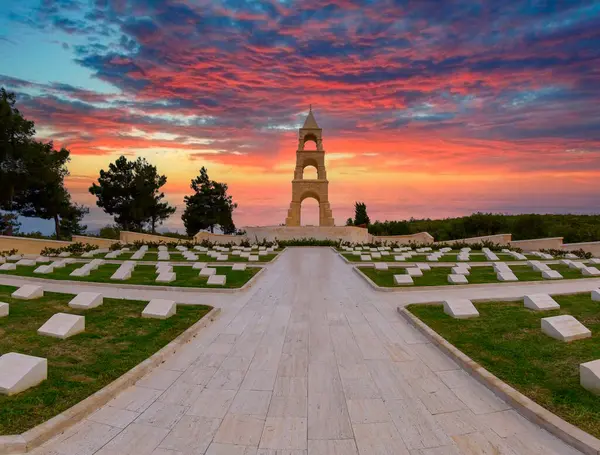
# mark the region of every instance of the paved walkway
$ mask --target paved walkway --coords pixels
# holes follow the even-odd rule
[[[389,455],[523,454],[568,455],[580,453],[518,415],[513,409],[475,381],[398,316],[396,306],[417,295],[373,292],[330,248],[290,249],[267,270],[253,288],[236,295],[170,293],[171,298],[194,299],[222,307],[222,315],[179,353],[88,418],[33,453],[49,455],[180,455],[184,454],[233,455]],[[133,297],[125,290],[119,297]]]

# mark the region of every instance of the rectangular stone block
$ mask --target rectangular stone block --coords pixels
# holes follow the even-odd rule
[[[38,267],[33,271],[33,272],[37,274],[49,274],[53,272],[54,271],[54,267],[51,265],[42,265]]]
[[[552,310],[559,309],[560,305],[548,294],[535,294],[531,295],[526,295],[524,298],[524,306],[532,310],[539,311]]]
[[[589,263],[593,265],[600,265],[600,259],[598,258],[593,258],[591,259],[590,259]]]
[[[111,277],[112,280],[122,280],[120,281],[128,280],[132,277],[131,276],[133,270],[133,266],[127,263],[123,263]]]
[[[600,271],[598,268],[594,267],[586,267],[581,269],[583,277],[584,276],[600,276]]]
[[[240,257],[247,258],[251,255],[250,254],[249,252],[245,252],[245,251],[241,253],[240,256]]]
[[[382,253],[376,252],[372,253],[371,252],[371,257],[374,259],[380,259],[382,257],[381,254]]]
[[[218,262],[219,261],[227,261],[229,259],[228,256],[229,255],[221,255],[216,258]],[[257,258],[258,261],[258,256],[252,256],[255,257]],[[250,261],[250,258],[249,259]]]
[[[103,298],[102,294],[98,293],[88,292],[82,292],[73,298],[69,303],[69,307],[76,309],[83,309],[83,310],[95,308],[103,304]]]
[[[35,386],[47,379],[47,359],[11,352],[0,356],[0,394],[5,395],[13,395]]]
[[[173,271],[172,265],[168,264],[157,264],[156,266],[156,270],[157,274],[174,272]]]
[[[361,261],[371,261],[371,256],[369,255],[361,255],[360,257]]]
[[[429,271],[431,270],[431,266],[429,264],[425,263],[415,263],[416,267],[420,269],[422,271]]]
[[[388,270],[388,265],[385,263],[375,263],[374,266],[375,270],[379,270],[384,271]]]
[[[519,281],[517,276],[511,271],[512,272],[497,272],[497,277],[498,281],[504,281],[502,282],[511,281]]]
[[[85,317],[82,316],[64,313],[56,313],[39,328],[37,332],[40,335],[48,336],[61,339],[66,339],[84,331],[85,329]]]
[[[71,256],[71,253],[69,252],[61,252],[58,256],[58,257],[63,258],[65,258]]]
[[[21,259],[15,264],[18,266],[33,266],[37,265],[36,261],[32,259]]]
[[[552,270],[547,264],[541,263],[537,261],[530,261],[531,263],[531,267],[532,267],[534,271],[541,272],[547,272]]]
[[[579,372],[580,370],[580,385],[587,390],[597,395],[600,395],[600,359],[580,364]]]
[[[27,300],[35,299],[43,297],[44,294],[42,286],[30,285],[25,285],[20,287],[20,288],[13,292],[11,296],[16,299]]]
[[[195,269],[202,269],[206,267],[206,263],[204,262],[197,262],[193,264],[192,268]]]
[[[67,264],[64,259],[62,260],[58,260],[51,263],[54,269],[62,268],[66,266]]]
[[[235,264],[232,266],[232,270],[235,271],[242,271],[246,270],[247,265],[242,263],[243,264]]]
[[[593,290],[591,293],[591,299],[594,301],[600,301],[600,289],[596,289],[598,290]]]
[[[1,265],[0,266],[0,270],[3,271],[12,271],[16,270],[17,267],[15,263],[8,263],[8,262]]]
[[[172,282],[176,280],[176,274],[173,272],[161,272],[156,279],[157,284],[158,283],[167,283]]]
[[[413,285],[414,283],[412,276],[411,276],[407,274],[397,274],[399,275],[394,275],[394,281],[396,285]]]
[[[407,267],[406,270],[407,274],[412,277],[422,277],[423,275],[423,271],[418,267]]]
[[[209,277],[215,275],[216,275],[217,270],[214,268],[204,268],[199,272],[199,276],[202,277]]]
[[[456,266],[451,269],[452,274],[464,275],[466,276],[470,275],[470,270],[467,268],[459,266]]]
[[[170,260],[170,256],[168,252],[162,251],[161,250],[158,254],[158,260]]]
[[[142,312],[142,318],[166,319],[176,314],[176,304],[174,301],[161,299],[153,299],[147,305]]]
[[[139,250],[134,253],[133,254],[131,257],[132,260],[140,260],[144,257],[146,252],[142,250]]]
[[[465,275],[457,274],[449,274],[448,277],[448,282],[451,284],[468,284],[468,281]]]
[[[586,267],[586,265],[582,262],[573,261],[569,264],[569,268],[574,269],[578,269],[580,270]]]
[[[554,280],[559,279],[563,279],[563,277],[558,271],[552,270],[548,270],[550,271],[543,271],[542,274],[542,278],[545,279]]]
[[[252,255],[248,256],[248,261],[251,262],[255,262],[259,261],[259,256],[255,255]]]
[[[77,277],[86,277],[90,275],[90,271],[91,271],[88,265],[84,265],[84,266],[74,270],[70,273],[70,276]]]
[[[443,302],[444,312],[454,318],[459,319],[465,319],[477,317],[479,316],[479,312],[475,307],[470,300],[466,299],[451,299]]]
[[[207,284],[210,285],[215,285],[222,286],[226,284],[226,276],[224,275],[213,275],[209,277],[208,278]]]
[[[580,339],[591,337],[591,331],[587,328],[571,315],[561,315],[541,319],[541,326],[542,332],[551,337],[561,341],[568,342]]]
[[[0,317],[5,317],[9,315],[9,304],[4,302],[0,302]]]
[[[406,261],[406,257],[404,256],[394,256],[394,260],[397,261]]]
[[[104,264],[105,261],[101,259],[93,259],[89,264],[90,271],[91,270],[97,270],[100,266]]]
[[[499,258],[495,253],[491,252],[484,252],[484,253],[486,257],[489,261],[498,261],[499,259]]]
[[[17,254],[13,255],[11,255],[6,258],[7,260],[12,261],[17,261],[21,259],[22,257],[21,255]]]

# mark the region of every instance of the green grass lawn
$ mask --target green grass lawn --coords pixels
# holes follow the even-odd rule
[[[560,310],[537,312],[525,309],[522,302],[497,302],[475,304],[481,317],[467,320],[454,319],[444,314],[442,305],[410,305],[409,310],[448,341],[504,381],[555,414],[595,436],[600,438],[600,399],[579,385],[579,364],[600,358],[600,302],[591,301],[590,293],[574,295],[554,297],[561,306]],[[546,336],[540,329],[540,318],[568,313],[576,318],[592,332],[591,338],[565,343]]]
[[[48,379],[38,386],[9,397],[0,395],[0,435],[17,434],[34,427],[74,405],[105,386],[150,356],[171,341],[204,316],[211,308],[207,306],[178,305],[176,315],[164,320],[141,318],[141,313],[147,302],[112,299],[105,298],[102,306],[89,310],[74,310],[67,306],[73,295],[48,293],[41,299],[27,301],[12,299],[10,294],[17,288],[0,285],[0,301],[10,303],[10,315],[0,319],[0,353],[14,352],[48,358]],[[59,312],[85,315],[85,332],[64,340],[38,335],[37,330],[54,314]]]
[[[121,283],[127,284],[169,286],[208,288],[240,288],[254,276],[261,269],[257,267],[249,267],[244,271],[233,271],[230,266],[216,267],[218,274],[227,276],[225,286],[208,286],[206,277],[198,277],[200,270],[194,269],[190,266],[174,266],[173,270],[176,274],[176,280],[170,283],[155,283],[157,276],[155,266],[151,265],[136,265],[130,280],[125,281],[111,280],[110,278],[120,266],[120,264],[103,264],[96,270],[91,272],[88,277],[73,277],[69,274],[74,270],[81,267],[84,263],[74,263],[59,269],[55,269],[53,273],[46,275],[32,273],[38,267],[18,266],[16,271],[0,271],[0,273],[49,279],[112,283],[117,284]]]
[[[423,277],[413,277],[414,286],[439,286],[450,285],[447,279],[447,275],[451,273],[451,267],[432,267],[430,271],[423,271]],[[362,272],[378,285],[384,287],[407,287],[405,286],[397,286],[394,282],[393,276],[397,274],[405,274],[405,269],[400,267],[394,268],[390,268],[386,271],[378,271],[371,267],[359,267]],[[467,278],[470,284],[502,283],[497,280],[496,273],[492,266],[478,266],[470,268],[470,274]],[[520,281],[547,281],[542,278],[541,272],[537,272],[527,265],[512,265],[511,268]],[[576,279],[585,278],[578,269],[570,269],[566,266],[558,264],[551,264],[550,268],[558,271],[563,275],[564,279]]]

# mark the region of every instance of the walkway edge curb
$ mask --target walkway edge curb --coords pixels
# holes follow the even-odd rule
[[[68,409],[31,429],[19,435],[0,436],[0,455],[8,455],[26,453],[66,430],[86,417],[108,402],[118,394],[135,383],[146,374],[162,363],[170,356],[177,352],[180,347],[196,337],[201,330],[218,318],[221,312],[221,308],[214,308],[201,319],[158,351],[103,388]]]
[[[405,308],[398,307],[397,309],[401,316],[461,366],[477,380],[499,397],[510,404],[522,415],[530,421],[542,427],[561,440],[588,455],[600,455],[600,440],[562,419],[519,392],[495,376],[442,337],[427,325],[411,313]]]

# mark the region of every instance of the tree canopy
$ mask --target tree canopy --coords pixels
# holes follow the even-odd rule
[[[232,219],[232,212],[238,205],[232,201],[232,197],[227,194],[228,188],[227,184],[214,181],[209,178],[206,168],[202,167],[198,176],[191,181],[190,187],[193,191],[193,194],[184,198],[185,208],[182,218],[188,236],[194,236],[199,230],[209,229],[213,232],[216,225],[220,226],[223,232],[227,234],[231,234],[235,233],[236,229]]]
[[[367,208],[365,202],[355,202],[355,213],[354,224],[355,226],[368,225],[370,224],[370,220],[367,212]]]
[[[118,226],[124,230],[141,231],[147,223],[154,234],[156,226],[174,213],[176,209],[163,200],[165,196],[159,189],[167,183],[167,177],[158,173],[157,168],[149,163],[143,157],[131,162],[125,156],[121,156],[115,162],[110,164],[107,171],[101,169],[97,185],[95,182],[89,189],[90,193],[97,197],[97,205],[107,213],[113,215]]]
[[[34,139],[35,131],[33,122],[25,119],[16,107],[16,96],[1,87],[0,92],[0,208],[26,216],[54,220],[56,237],[61,238],[61,227],[65,226],[69,230],[67,219],[79,216],[79,222],[88,209],[73,204],[69,193],[64,185],[64,180],[69,174],[66,166],[70,159],[70,152],[66,149],[55,150],[52,142],[45,143]],[[14,222],[7,225],[9,233],[13,233],[14,226]]]

